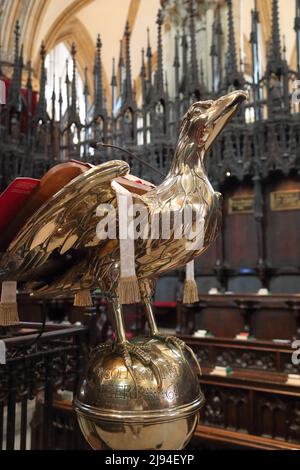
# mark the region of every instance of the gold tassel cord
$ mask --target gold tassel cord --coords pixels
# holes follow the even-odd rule
[[[120,304],[131,304],[135,303],[140,302],[141,299],[139,286],[138,281],[136,276],[129,276],[127,277],[121,277],[119,280],[118,291],[118,295]]]
[[[0,326],[10,326],[14,325],[19,324],[19,320],[16,297],[17,293],[17,283],[14,281],[3,281],[1,291],[0,316]]]
[[[133,202],[131,193],[115,181],[113,181],[112,185],[116,192],[117,196],[119,227],[120,260],[120,276],[118,286],[118,295],[120,304],[131,304],[140,302],[141,298],[138,280],[136,275],[135,260],[135,256],[134,235],[133,231],[128,228],[133,226],[129,223],[133,221]]]
[[[19,318],[18,314],[17,303],[1,303],[0,306],[0,326],[10,326],[19,324]]]
[[[74,297],[74,304],[72,304],[76,307],[88,307],[93,306],[93,302],[90,290],[88,289],[84,289],[77,292]]]
[[[197,285],[195,280],[186,280],[184,284],[183,303],[186,304],[190,304],[197,303],[199,300],[198,290]]]

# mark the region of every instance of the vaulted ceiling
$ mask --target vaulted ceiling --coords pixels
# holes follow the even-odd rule
[[[156,45],[156,17],[160,4],[160,0],[21,0],[0,0],[1,21],[0,36],[1,48],[8,57],[13,58],[14,42],[14,31],[16,20],[20,19],[21,33],[21,42],[24,46],[24,62],[31,60],[34,70],[38,75],[40,57],[39,52],[41,41],[45,41],[46,50],[50,51],[58,43],[63,42],[69,47],[74,40],[77,46],[77,60],[80,72],[87,66],[92,72],[94,61],[96,34],[101,33],[102,49],[102,59],[104,71],[104,82],[109,83],[112,65],[112,56],[118,58],[120,46],[119,42],[123,37],[126,21],[128,21],[132,32],[131,37],[132,61],[132,77],[137,77],[140,71],[141,48],[146,45],[147,37],[147,27],[150,27],[150,38],[155,51]]]
[[[140,72],[141,48],[146,45],[146,28],[150,26],[150,37],[154,52],[156,47],[156,15],[161,2],[157,0],[0,0],[0,42],[2,49],[7,56],[13,57],[13,47],[15,22],[19,18],[21,27],[21,41],[24,45],[24,55],[25,63],[31,59],[36,78],[38,77],[39,65],[39,51],[40,45],[43,39],[48,51],[62,41],[69,47],[74,40],[77,45],[77,61],[82,77],[85,65],[91,72],[93,68],[96,35],[100,33],[103,46],[102,53],[104,84],[109,85],[111,75],[112,57],[118,59],[120,38],[122,39],[126,22],[128,20],[132,31],[131,41],[132,61],[132,78],[137,78]],[[237,47],[242,46],[246,55],[246,62],[250,62],[250,50],[249,39],[251,24],[251,16],[250,12],[254,4],[254,0],[233,0],[236,24]],[[287,50],[287,59],[292,65],[296,65],[296,55],[295,34],[293,30],[293,23],[295,7],[295,0],[280,0],[281,33],[285,35]],[[272,0],[257,0],[260,13],[264,43],[269,39],[271,32],[271,10]],[[215,5],[219,2],[224,5],[225,0],[196,0]],[[176,0],[163,0],[164,3],[176,3]],[[226,29],[226,17],[224,25]],[[90,81],[92,76],[90,72]]]

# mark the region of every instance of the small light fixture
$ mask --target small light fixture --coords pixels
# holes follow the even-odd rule
[[[227,177],[230,177],[231,176],[231,172],[229,171],[227,171],[226,174]]]

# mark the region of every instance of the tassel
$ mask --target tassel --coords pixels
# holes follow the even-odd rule
[[[119,226],[120,265],[120,273],[119,282],[117,290],[120,304],[131,304],[140,302],[141,299],[139,286],[135,268],[135,251],[133,225],[133,203],[131,193],[116,182],[116,181],[112,181],[112,186],[115,190],[117,195]]]
[[[119,280],[118,291],[118,295],[120,304],[132,304],[140,301],[140,293],[138,281],[136,276],[129,276],[127,277],[121,277]]]
[[[16,291],[17,283],[14,281],[3,281],[2,284],[1,296],[0,311],[0,326],[10,326],[14,325],[19,324],[19,319],[17,306],[16,295]]]
[[[198,289],[194,276],[194,261],[192,261],[186,264],[186,279],[184,284],[183,303],[184,304],[190,304],[197,303],[199,300]]]
[[[183,303],[186,304],[191,304],[196,303],[199,301],[198,290],[197,285],[195,280],[191,281],[192,280],[186,280],[184,284],[184,288]]]
[[[84,289],[77,292],[74,297],[74,304],[72,304],[76,307],[86,307],[93,306],[93,302],[90,290],[88,289]]]

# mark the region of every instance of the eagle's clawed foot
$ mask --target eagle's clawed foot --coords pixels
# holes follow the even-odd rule
[[[113,350],[114,343],[110,342],[106,342],[108,343],[102,343],[92,350],[90,354],[91,354],[92,357],[95,353],[101,352],[108,351],[112,352]]]
[[[187,350],[194,357],[194,353],[192,349],[183,341],[177,337],[173,336],[166,336],[159,334],[157,334],[153,337],[167,344],[171,344],[177,348],[183,357],[184,350]]]
[[[162,385],[162,381],[159,369],[148,353],[148,352],[144,350],[143,346],[138,346],[127,341],[115,343],[115,348],[116,352],[120,354],[123,358],[125,365],[129,372],[134,382],[136,388],[137,390],[137,384],[133,368],[132,357],[134,357],[140,361],[145,367],[149,367],[153,374],[157,382],[158,389],[161,389]]]
[[[121,356],[127,369],[130,374],[135,385],[136,390],[138,390],[136,378],[134,372],[132,360],[132,356],[139,360],[145,367],[149,367],[153,374],[156,380],[159,391],[162,386],[162,380],[161,375],[159,369],[148,353],[142,346],[138,346],[127,341],[122,342],[110,343],[105,343],[101,344],[94,349],[91,354],[98,352],[106,351],[115,352]]]

